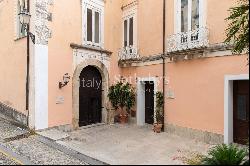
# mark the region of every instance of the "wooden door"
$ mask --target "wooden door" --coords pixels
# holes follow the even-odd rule
[[[242,144],[246,144],[249,140],[248,141],[249,135],[249,81],[234,81],[234,122],[233,120],[234,126],[234,142],[237,143]]]
[[[149,124],[153,124],[154,122],[154,82],[145,82],[145,123]]]
[[[101,122],[102,116],[102,78],[100,73],[97,68],[96,68],[92,66],[88,66],[82,70],[80,77],[79,98],[79,126],[84,126]]]

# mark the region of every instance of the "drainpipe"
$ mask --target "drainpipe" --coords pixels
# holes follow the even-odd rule
[[[163,64],[163,104],[164,102],[163,107],[163,117],[164,115],[163,122],[163,129],[162,129],[164,132],[165,128],[165,79],[166,75],[165,62],[165,44],[166,38],[165,40],[166,33],[166,29],[165,25],[166,21],[165,23],[166,17],[166,0],[163,0],[163,52],[162,56]]]
[[[30,80],[29,76],[30,72],[30,51],[29,47],[30,43],[29,34],[30,24],[28,24],[27,27],[27,62],[26,66],[27,64],[26,69],[27,69],[26,78],[26,102],[27,118],[27,127],[29,127],[29,88]],[[27,0],[27,10],[28,14],[30,10],[30,2],[31,1]]]

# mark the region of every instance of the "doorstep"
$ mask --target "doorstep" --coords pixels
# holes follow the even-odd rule
[[[49,130],[39,131],[36,133],[46,138],[50,139],[54,141],[56,141],[68,138],[69,136],[67,133],[56,129],[47,129]]]

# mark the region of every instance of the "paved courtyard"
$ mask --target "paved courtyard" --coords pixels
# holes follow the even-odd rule
[[[106,163],[111,164],[124,164],[128,165],[133,164],[141,164],[145,165],[156,164],[184,164],[182,158],[190,155],[194,153],[206,153],[210,145],[190,139],[177,136],[166,133],[157,134],[152,131],[151,126],[140,127],[136,126],[126,125],[100,125],[100,126],[89,128],[83,128],[77,131],[69,132],[61,132],[61,140],[60,138],[60,134],[53,129],[52,131],[46,131],[40,134],[46,135],[52,138],[57,138],[56,142],[69,148]]]
[[[130,125],[122,125],[118,124],[112,125],[107,125],[101,124],[94,126],[81,128],[80,130],[68,132],[64,132],[56,129],[51,129],[39,132],[22,138],[17,137],[28,132],[26,129],[19,128],[19,127],[0,117],[0,165],[10,164],[27,163],[57,165],[55,164],[64,165],[75,165],[95,164],[130,165],[134,164],[139,165],[164,165],[185,164],[184,159],[186,158],[190,158],[192,154],[205,154],[212,145],[207,144],[194,140],[173,135],[166,133],[155,134],[152,130],[152,126],[147,126],[141,127]]]

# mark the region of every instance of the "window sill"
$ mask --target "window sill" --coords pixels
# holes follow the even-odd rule
[[[84,45],[84,46],[93,48],[102,49],[104,48],[100,45],[102,44],[98,44],[93,42],[86,42],[82,44]]]
[[[23,39],[27,37],[27,34],[26,36],[18,37],[14,39],[14,41],[18,41]]]

